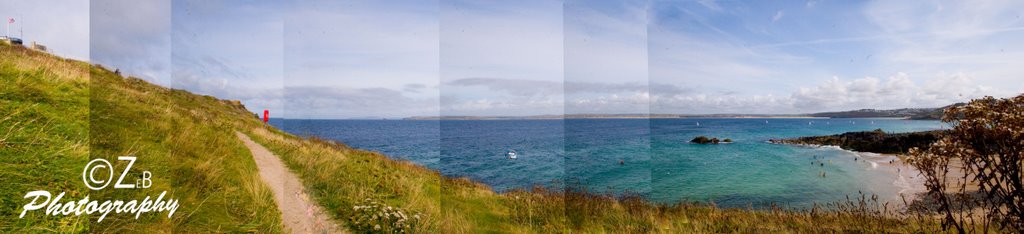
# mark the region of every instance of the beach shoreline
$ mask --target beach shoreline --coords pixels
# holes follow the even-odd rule
[[[894,194],[889,194],[900,199],[891,199],[887,201],[902,208],[906,207],[921,197],[927,191],[924,178],[921,174],[918,169],[906,162],[907,155],[901,154],[895,154],[864,152],[844,149],[839,146],[802,143],[771,141],[767,142],[773,144],[788,145],[800,147],[823,149],[830,149],[842,151],[857,159],[854,161],[863,162],[864,167],[862,169],[866,171],[875,171],[887,174],[890,180],[875,182],[868,186],[883,189],[889,187],[896,187],[901,189]]]

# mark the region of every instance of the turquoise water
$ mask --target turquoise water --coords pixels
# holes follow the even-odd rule
[[[774,202],[793,207],[807,207],[811,204],[845,200],[847,195],[858,196],[859,192],[878,195],[884,201],[898,202],[900,194],[914,192],[920,182],[913,170],[901,165],[895,157],[846,151],[830,147],[807,147],[770,144],[767,139],[832,134],[880,129],[890,132],[902,132],[938,129],[943,126],[937,121],[882,119],[579,119],[557,120],[454,120],[432,121],[392,120],[277,120],[271,124],[295,134],[312,135],[337,140],[357,148],[378,151],[396,159],[407,160],[435,169],[448,176],[465,176],[484,183],[499,191],[534,186],[565,187],[585,187],[594,192],[635,193],[657,202],[695,201],[715,203],[724,207],[758,207]],[[736,143],[713,145],[690,144],[689,140],[699,135],[733,139]],[[518,151],[518,159],[508,159],[505,154],[510,150]]]

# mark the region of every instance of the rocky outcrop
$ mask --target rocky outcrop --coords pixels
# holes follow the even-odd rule
[[[820,145],[837,146],[843,149],[861,152],[867,152],[889,154],[903,154],[908,152],[912,148],[916,147],[924,149],[934,142],[941,138],[947,132],[944,130],[940,130],[920,132],[900,133],[887,133],[880,129],[872,131],[854,132],[849,132],[841,134],[825,136],[815,136],[785,139],[772,139],[768,142],[782,144],[815,145]]]
[[[698,136],[690,141],[691,143],[704,144],[713,144],[726,143],[730,143],[734,142],[731,139],[727,138],[721,140],[717,138],[709,138],[705,136]]]

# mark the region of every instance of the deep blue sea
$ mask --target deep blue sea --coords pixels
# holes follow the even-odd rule
[[[498,191],[535,186],[563,187],[585,187],[594,192],[635,193],[657,202],[698,201],[713,202],[722,207],[760,207],[772,202],[792,207],[807,207],[815,203],[845,201],[847,195],[876,194],[884,201],[898,202],[900,193],[908,195],[921,187],[916,173],[893,156],[851,152],[832,147],[810,147],[770,144],[767,139],[834,134],[881,129],[888,132],[903,132],[939,129],[944,126],[937,121],[890,119],[711,119],[680,118],[676,119],[578,119],[554,120],[271,120],[274,126],[297,135],[311,135],[339,141],[356,148],[377,151],[396,159],[407,160],[435,169],[448,176],[465,176],[489,185]],[[733,139],[736,143],[713,145],[690,144],[689,140],[699,135]],[[510,159],[505,155],[511,149],[518,153],[517,159]]]

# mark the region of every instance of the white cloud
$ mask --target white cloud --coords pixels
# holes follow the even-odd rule
[[[776,14],[772,17],[772,21],[773,23],[776,22],[784,17],[784,12],[781,10],[780,10],[775,13]]]
[[[748,95],[733,93],[712,93],[704,91],[684,92],[660,92],[653,95],[649,101],[655,107],[652,113],[706,114],[715,113],[758,113],[771,114],[808,113],[830,111],[838,111],[869,108],[876,109],[920,108],[943,106],[992,94],[997,89],[978,84],[970,75],[962,73],[940,74],[924,79],[926,81],[915,83],[906,73],[899,73],[884,79],[869,77],[850,80],[834,77],[816,85],[799,87],[787,96],[779,96],[768,93]]]
[[[824,83],[814,87],[802,87],[792,94],[795,108],[801,110],[811,110],[849,108],[857,109],[862,108],[895,108],[910,105],[909,99],[914,93],[916,88],[909,80],[906,74],[901,73],[890,77],[884,82],[874,77],[867,77],[845,82],[836,76]]]
[[[808,8],[813,8],[820,2],[816,0],[810,0],[806,2],[805,7]]]
[[[947,75],[941,74],[929,79],[922,83],[916,84],[904,73],[899,73],[884,80],[873,77],[868,77],[847,81],[834,77],[822,84],[812,87],[802,87],[792,94],[793,106],[796,110],[810,111],[823,110],[842,110],[868,108],[885,109],[912,107],[937,107],[981,97],[992,92],[991,88],[977,84],[969,75],[961,73]]]
[[[1015,43],[1024,39],[1024,22],[1020,9],[1024,9],[1024,1],[995,1],[973,2],[951,1],[880,1],[872,2],[865,7],[863,14],[870,24],[877,28],[876,35],[887,35],[875,41],[877,51],[876,56],[880,63],[887,64],[889,69],[905,71],[914,74],[926,74],[941,71],[959,72],[972,74],[974,82],[993,87],[999,86],[1009,90],[1017,90],[1024,89],[1024,83],[1018,81],[1024,72],[1024,67],[1014,65],[1024,57],[1024,43]],[[996,96],[1005,96],[1015,94],[1008,92],[990,93]]]
[[[418,98],[410,97],[401,91],[387,88],[350,88],[334,86],[289,86],[284,89],[285,96],[283,106],[285,110],[284,118],[395,118],[426,115],[433,116],[438,112],[437,98]]]
[[[654,95],[649,98],[652,106],[651,114],[700,114],[723,113],[741,113],[745,114],[754,113],[783,113],[778,111],[791,106],[791,99],[770,94],[764,95],[734,95],[712,94],[701,92],[690,94],[664,94]]]
[[[595,97],[579,98],[571,100],[567,100],[565,109],[570,110],[576,111],[567,114],[577,113],[602,114],[641,113],[648,113],[648,107],[650,103],[650,94],[645,91],[634,91],[636,92],[604,94]]]
[[[1024,21],[1019,16],[1024,2],[996,1],[977,4],[960,2],[869,2],[862,12],[823,12],[834,8],[809,1],[805,7],[819,7],[814,11],[769,10],[755,4],[741,4],[722,13],[717,10],[690,12],[686,9],[656,17],[649,28],[650,46],[650,78],[652,82],[680,84],[698,91],[685,94],[651,92],[652,113],[798,113],[873,108],[937,107],[986,95],[1001,97],[1016,95],[1024,86],[1019,80],[1024,71],[1024,67],[1013,65],[1024,56],[1024,44],[1018,43],[1024,36]],[[743,7],[759,8],[768,14],[774,13],[773,22],[796,13],[801,16],[827,14],[823,20],[841,20],[839,24],[811,23],[777,34],[759,29],[766,20],[748,19],[733,12],[751,10]],[[747,25],[707,23],[737,20]],[[835,3],[847,8],[860,7],[860,3]],[[896,74],[885,78],[865,77],[871,74]],[[863,77],[857,80],[840,77]],[[679,22],[692,27],[680,27]]]

